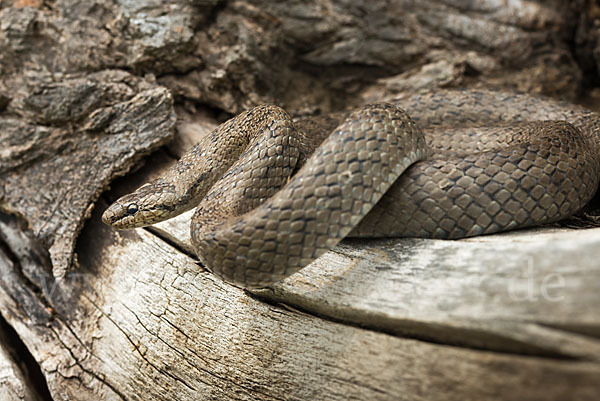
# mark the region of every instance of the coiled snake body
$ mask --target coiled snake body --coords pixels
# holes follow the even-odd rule
[[[285,111],[275,106],[259,106],[243,113],[221,125],[187,153],[162,177],[119,199],[104,212],[103,221],[117,228],[132,228],[156,223],[198,206],[191,223],[192,242],[200,259],[207,268],[226,281],[243,287],[261,287],[277,281],[297,271],[333,247],[344,237],[419,237],[454,239],[553,222],[573,214],[589,201],[598,187],[600,164],[598,142],[600,120],[597,114],[576,106],[530,96],[489,91],[466,90],[419,94],[393,104],[374,104],[350,114],[334,129],[336,119],[304,120],[295,125]]]

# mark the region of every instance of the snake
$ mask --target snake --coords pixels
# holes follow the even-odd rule
[[[202,265],[224,281],[242,288],[266,287],[293,274],[336,246],[345,237],[374,238],[409,237],[451,240],[552,223],[573,215],[589,202],[598,188],[600,165],[600,115],[581,106],[533,95],[480,89],[459,89],[415,93],[387,102],[369,104],[347,114],[293,119],[282,107],[260,104],[222,123],[187,152],[165,174],[118,199],[103,212],[102,222],[120,230],[152,225],[196,207],[190,226],[192,245]]]

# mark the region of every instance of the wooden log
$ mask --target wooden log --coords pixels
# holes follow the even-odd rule
[[[599,361],[600,357],[600,314],[597,308],[600,303],[600,269],[596,261],[600,256],[600,229],[578,230],[545,228],[453,241],[417,239],[363,240],[347,240],[296,274],[268,289],[251,291],[256,295],[270,302],[280,302],[311,313],[389,333],[496,351]],[[189,221],[193,211],[149,229],[189,254],[194,255],[189,236]]]
[[[227,285],[205,272],[190,258],[144,229],[121,232],[102,226],[97,213],[84,231],[78,249],[80,267],[76,273],[50,285],[51,281],[37,280],[53,303],[44,306],[36,294],[24,288],[11,290],[23,298],[17,304],[4,287],[0,297],[2,311],[9,311],[7,319],[21,335],[44,371],[53,397],[57,399],[221,399],[389,399],[406,397],[412,399],[545,399],[596,399],[600,389],[600,367],[596,359],[557,353],[537,352],[532,346],[528,350],[529,356],[517,354],[516,350],[496,348],[493,352],[443,344],[439,336],[435,342],[409,338],[388,330],[344,324],[251,296],[247,292]],[[284,286],[295,287],[298,294],[310,289],[335,303],[343,293],[347,308],[368,310],[364,301],[348,304],[354,293],[366,294],[365,289],[373,290],[373,283],[363,281],[362,286],[346,287],[340,280],[356,273],[357,264],[348,258],[345,264],[337,260],[338,276],[326,281],[311,268],[303,276],[290,278]],[[430,270],[418,268],[408,273],[422,283],[433,283]],[[407,287],[401,280],[393,280],[382,294],[396,294]],[[475,329],[460,318],[454,325],[468,335]],[[419,316],[427,317],[427,307],[412,318],[418,326]],[[470,310],[481,309],[474,298],[469,298]],[[439,313],[439,303],[423,300],[423,305],[435,305]],[[511,276],[498,273],[497,280],[508,280]],[[333,254],[350,252],[342,248],[334,249]],[[482,348],[487,347],[486,336],[481,335]],[[503,285],[489,287],[486,294]],[[432,325],[432,338],[439,328]],[[449,292],[434,285],[444,295]],[[542,341],[545,332],[536,333]]]

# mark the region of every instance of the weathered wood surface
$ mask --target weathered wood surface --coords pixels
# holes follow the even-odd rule
[[[0,0],[0,315],[0,357],[0,399],[89,400],[243,399],[592,400],[600,399],[600,271],[598,267],[600,232],[544,229],[455,242],[415,240],[346,241],[300,273],[268,289],[250,293],[223,284],[195,264],[188,240],[189,214],[154,228],[119,233],[99,223],[99,214],[114,197],[157,175],[201,135],[234,113],[260,102],[276,102],[297,115],[348,109],[360,103],[389,98],[419,89],[464,86],[509,88],[573,99],[598,80],[598,14],[593,1],[528,1],[404,1],[195,1],[137,2]],[[146,153],[169,140],[177,115],[177,137],[165,150],[151,155],[141,172],[113,182]],[[115,189],[93,206],[109,181]]]
[[[396,399],[515,399],[594,399],[599,391],[600,364],[583,358],[535,357],[449,346],[346,325],[257,299],[240,290],[224,284],[202,270],[188,257],[143,229],[129,232],[116,232],[99,224],[97,213],[82,235],[79,250],[80,268],[75,275],[54,283],[50,297],[56,304],[70,305],[70,309],[52,310],[39,302],[38,295],[24,288],[9,289],[22,297],[19,307],[10,298],[2,297],[2,310],[12,311],[7,320],[19,331],[46,374],[50,389],[55,399],[224,399]],[[325,282],[319,276],[289,279],[287,283],[300,289],[310,287],[351,297],[359,285],[349,288],[342,281],[352,276],[357,264],[350,263],[338,271],[338,278]],[[362,281],[362,289],[372,287],[372,283]],[[405,277],[414,276],[415,272],[404,272]]]
[[[600,265],[596,262],[600,256],[600,229],[576,230],[544,228],[455,241],[417,239],[363,240],[347,240],[296,274],[269,289],[252,291],[269,302],[280,302],[310,313],[392,334],[495,351],[600,361]],[[192,212],[148,229],[193,256],[193,250],[189,237],[189,221]]]

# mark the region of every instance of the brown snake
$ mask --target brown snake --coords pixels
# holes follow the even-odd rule
[[[285,111],[275,106],[258,106],[222,124],[181,158],[165,175],[119,199],[104,212],[102,221],[117,228],[135,228],[162,221],[198,206],[191,223],[192,242],[200,259],[207,268],[227,282],[244,287],[262,287],[296,272],[333,247],[344,237],[417,237],[455,239],[558,221],[576,212],[590,200],[598,187],[600,163],[599,142],[600,116],[578,106],[532,96],[488,91],[466,90],[419,94],[394,103],[370,105],[350,114],[337,126],[335,119],[302,120],[295,125]]]

